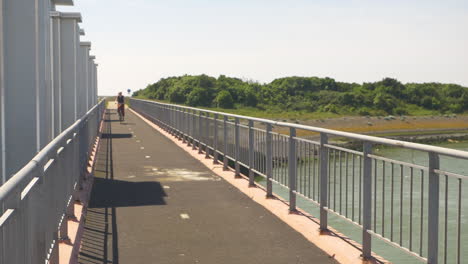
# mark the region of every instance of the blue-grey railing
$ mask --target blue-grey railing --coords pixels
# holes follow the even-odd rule
[[[265,177],[267,196],[273,195],[273,188],[287,188],[290,210],[296,210],[296,200],[298,195],[320,208],[320,229],[328,230],[328,213],[336,215],[362,229],[362,256],[367,259],[372,257],[372,238],[377,238],[412,255],[420,260],[430,263],[460,263],[463,257],[462,240],[466,233],[462,229],[462,223],[467,220],[464,214],[463,181],[467,179],[468,152],[452,149],[376,137],[302,125],[212,111],[145,100],[130,99],[131,107],[194,148],[213,156],[215,162],[221,161],[225,167],[232,166],[238,176],[241,172],[241,167],[248,169],[249,184],[254,184],[255,175]],[[386,157],[375,153],[376,146],[383,145],[425,153],[426,160],[417,162]],[[362,147],[357,150],[341,147],[328,140],[332,136],[360,142]],[[317,141],[297,136],[297,131],[317,132]],[[458,168],[441,167],[441,159],[455,159]],[[274,128],[288,129],[290,134],[273,132]]]
[[[74,209],[73,204],[77,198],[76,192],[86,179],[89,155],[99,131],[100,124],[105,106],[105,102],[101,101],[90,110],[80,119],[58,136],[43,149],[25,166],[0,187],[0,263],[58,263],[58,241],[68,239],[67,219],[74,216]]]

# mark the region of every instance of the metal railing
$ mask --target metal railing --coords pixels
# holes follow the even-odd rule
[[[80,119],[58,136],[43,149],[25,166],[0,187],[0,263],[58,263],[58,241],[68,239],[67,219],[74,216],[74,203],[76,198],[76,192],[85,179],[90,152],[97,136],[105,105],[103,100],[90,110]]]
[[[212,155],[215,161],[234,168],[237,176],[243,171],[249,178],[249,183],[253,186],[256,176],[265,177],[267,196],[273,195],[273,188],[286,188],[290,210],[295,211],[298,196],[319,207],[320,229],[327,230],[330,213],[353,224],[361,229],[362,256],[366,259],[372,258],[372,240],[376,238],[404,251],[417,258],[428,263],[461,263],[463,239],[465,235],[462,231],[462,223],[467,220],[463,213],[463,181],[466,180],[468,152],[446,148],[350,133],[321,128],[193,108],[144,100],[132,99],[130,103],[132,108],[183,141],[209,156]],[[400,160],[379,155],[376,146],[383,145],[422,153],[425,158],[417,161]],[[330,136],[360,142],[360,148],[351,149],[338,146],[329,141]],[[297,136],[297,131],[317,132],[317,141]],[[453,162],[442,169],[440,159]],[[274,132],[273,128],[289,130],[289,134]]]

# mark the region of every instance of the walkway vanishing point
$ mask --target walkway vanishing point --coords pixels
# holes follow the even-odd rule
[[[194,158],[129,110],[124,122],[120,123],[114,107],[106,111],[101,142],[96,161],[94,184],[85,222],[85,228],[79,258],[79,263],[229,263],[336,263],[333,259],[266,209],[252,200]]]

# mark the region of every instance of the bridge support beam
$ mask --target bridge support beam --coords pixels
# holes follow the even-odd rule
[[[51,91],[50,84],[50,64],[47,56],[48,32],[50,20],[48,14],[51,7],[49,0],[0,0],[0,74],[1,100],[0,104],[1,144],[1,183],[3,183],[28,162],[51,138],[51,118],[50,95]]]
[[[89,109],[89,91],[88,87],[89,83],[88,79],[89,79],[89,55],[91,47],[91,42],[80,42],[78,54],[78,64],[77,62],[78,70],[78,80],[77,91],[78,119],[82,117]]]
[[[77,92],[76,94],[77,82],[77,55],[79,44],[79,30],[78,23],[82,22],[80,13],[63,13],[55,12],[51,12],[52,24],[52,34],[53,66],[52,77],[53,90],[54,124],[54,136],[56,136],[76,121],[77,113],[76,104]]]
[[[94,61],[96,57],[94,56],[89,56],[88,65],[88,102],[87,111],[89,111],[95,103],[95,87],[94,89],[95,83],[94,79],[95,77],[95,66]]]

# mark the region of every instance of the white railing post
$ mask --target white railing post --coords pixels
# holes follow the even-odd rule
[[[223,169],[226,170],[228,169],[228,156],[227,158],[228,146],[229,142],[228,141],[228,137],[227,124],[228,118],[227,116],[223,116],[223,140],[224,144],[223,157]]]
[[[249,143],[249,151],[248,149],[249,156],[248,154],[249,162],[248,166],[249,168],[249,186],[251,187],[255,186],[255,180],[254,176],[255,176],[253,169],[254,163],[254,156],[255,152],[254,145],[254,122],[251,120],[249,120],[248,123]]]
[[[214,115],[214,123],[213,121],[214,127],[214,134],[213,145],[213,149],[214,153],[213,154],[214,164],[218,164],[218,115],[216,112]]]
[[[328,159],[328,148],[324,145],[328,144],[328,135],[324,133],[320,133],[320,231],[324,231],[328,230],[328,214],[327,210],[328,204]]]
[[[267,195],[266,193],[267,198],[269,198],[273,197],[272,191],[273,191],[272,181],[273,175],[273,166],[272,149],[273,145],[272,136],[272,126],[270,123],[266,123],[266,163],[267,191]]]
[[[240,177],[240,166],[239,162],[240,154],[240,133],[239,122],[239,118],[236,117],[235,120],[235,177]]]
[[[434,170],[438,170],[440,165],[439,156],[435,153],[429,151],[429,182],[428,215],[428,224],[427,228],[428,240],[428,264],[437,264],[438,262],[439,226],[439,188],[440,183],[439,174]]]
[[[372,231],[372,160],[369,156],[372,152],[372,144],[369,142],[364,142],[363,147],[363,181],[362,185],[363,193],[363,211],[362,215],[363,219],[362,226],[363,224],[362,236],[362,240],[363,250],[362,257],[365,259],[370,259],[372,252],[371,253],[372,245],[371,235],[368,231]]]
[[[289,143],[288,166],[289,191],[289,208],[290,212],[292,212],[296,211],[296,195],[297,175],[297,164],[296,141],[295,136],[296,138],[296,129],[294,128],[290,128]]]

